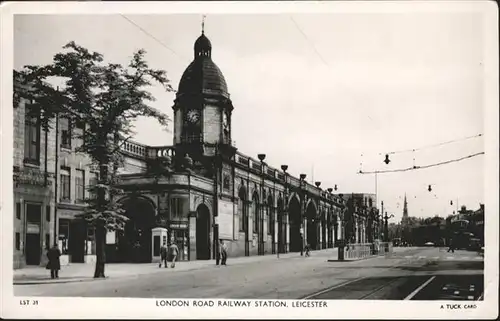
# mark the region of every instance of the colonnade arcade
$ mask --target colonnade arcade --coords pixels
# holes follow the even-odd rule
[[[300,252],[304,245],[309,244],[311,249],[317,249],[332,248],[340,236],[338,232],[338,225],[339,219],[334,208],[323,205],[320,210],[315,199],[309,198],[306,203],[305,195],[302,202],[299,193],[292,193],[287,198],[287,202],[282,201],[285,197],[281,191],[261,190],[257,184],[249,194],[247,188],[248,184],[241,184],[238,189],[237,204],[237,213],[240,233],[244,235],[245,256],[251,255],[252,240],[255,236],[258,255],[273,253]],[[271,247],[265,246],[265,242],[271,242]],[[271,250],[266,252],[266,248]]]

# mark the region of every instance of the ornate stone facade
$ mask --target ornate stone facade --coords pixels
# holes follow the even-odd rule
[[[227,242],[230,256],[245,256],[292,252],[300,252],[307,243],[313,249],[333,248],[344,235],[345,220],[344,215],[348,198],[333,194],[331,189],[325,190],[320,188],[320,183],[312,184],[266,163],[264,154],[262,161],[248,156],[238,151],[231,139],[231,116],[234,109],[223,74],[211,59],[212,45],[203,33],[195,44],[195,57],[182,76],[174,106],[174,145],[162,147],[135,146],[131,141],[125,148],[126,155],[135,162],[143,162],[136,167],[143,169],[122,174],[122,188],[130,192],[150,195],[156,209],[160,206],[162,194],[168,207],[163,212],[163,221],[185,254],[184,259],[214,259],[217,255],[217,240],[222,239]],[[355,213],[357,242],[367,242],[368,209],[361,207]],[[153,173],[154,168],[161,169]]]
[[[120,186],[126,193],[116,201],[121,203],[130,219],[122,232],[108,232],[106,240],[107,262],[151,262],[157,248],[153,243],[151,230],[156,227],[168,228],[168,240],[176,242],[180,250],[179,260],[214,259],[218,257],[218,240],[225,240],[231,257],[300,252],[307,243],[313,249],[331,248],[348,234],[357,236],[349,240],[356,242],[367,242],[367,230],[373,229],[370,219],[374,207],[348,207],[349,198],[332,193],[333,189],[322,190],[320,182],[308,183],[304,177],[296,177],[286,171],[287,167],[274,167],[265,162],[265,155],[253,158],[237,150],[232,139],[232,114],[234,109],[223,74],[212,60],[212,45],[203,33],[194,44],[194,59],[182,76],[174,105],[174,141],[172,146],[154,147],[129,141],[122,144],[121,151],[125,158],[124,166],[120,170]],[[39,168],[48,154],[48,173],[53,172],[57,178],[52,185],[37,187],[31,186],[27,191],[15,190],[15,202],[20,206],[22,215],[14,224],[16,239],[14,256],[18,266],[25,262],[23,243],[26,239],[26,221],[22,213],[28,195],[47,209],[47,222],[40,228],[48,235],[45,242],[39,237],[38,258],[43,257],[41,248],[56,240],[67,249],[67,262],[92,262],[95,246],[91,231],[77,222],[74,215],[84,208],[76,191],[91,184],[92,170],[86,156],[76,153],[62,141],[64,136],[60,128],[57,136],[54,131],[48,132],[47,153],[39,153],[45,145],[38,143]],[[22,131],[22,108],[15,112],[15,165],[20,168],[25,165],[22,154],[25,135]],[[21,173],[17,183],[23,186],[30,181]],[[78,175],[83,175],[78,184],[74,181]]]

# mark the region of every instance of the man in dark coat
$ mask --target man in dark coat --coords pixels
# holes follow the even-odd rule
[[[57,242],[53,247],[48,250],[47,256],[49,261],[48,264],[48,269],[50,269],[51,273],[51,279],[58,278],[58,272],[60,269],[60,259],[61,253],[58,247]]]
[[[165,242],[160,249],[160,253],[161,259],[159,265],[160,269],[163,262],[166,269],[168,267],[167,262],[167,254],[168,250],[166,244]]]
[[[455,246],[454,241],[452,236],[449,240],[449,247],[447,251],[448,252],[452,251],[453,254],[455,250]]]

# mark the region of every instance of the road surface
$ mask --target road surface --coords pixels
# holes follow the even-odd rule
[[[474,252],[460,251],[448,253],[437,248],[397,248],[391,257],[380,257],[350,262],[327,262],[333,254],[326,252],[312,252],[311,258],[298,256],[282,259],[276,259],[232,265],[230,258],[227,267],[208,266],[200,269],[184,271],[172,269],[159,269],[153,273],[142,275],[113,278],[88,282],[26,285],[14,285],[15,296],[96,297],[180,298],[275,299],[308,299],[429,300],[445,299],[476,300],[481,296],[483,289],[483,259]]]

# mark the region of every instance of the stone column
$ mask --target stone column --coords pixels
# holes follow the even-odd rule
[[[328,223],[325,224],[327,224],[326,226],[326,230],[325,228],[326,233],[324,237],[325,239],[325,246],[327,247],[325,247],[327,250],[328,246],[328,240],[329,242],[328,234],[330,233],[329,229],[330,231],[330,226],[329,228]],[[321,230],[323,230],[322,228]]]
[[[302,248],[303,246],[304,248],[304,244],[307,244],[307,240],[308,240],[307,236],[308,220],[306,219],[304,219],[303,232]]]
[[[319,249],[323,249],[323,242],[322,242],[324,235],[323,237],[323,233],[322,222],[320,221],[318,225],[319,227]]]
[[[290,229],[289,218],[287,214],[285,221],[285,222],[284,226],[285,224],[286,239],[285,252],[287,253],[289,252],[290,236]]]
[[[279,237],[278,228],[280,228],[282,227],[278,225],[278,211],[276,208],[274,211],[274,219],[275,217],[274,224],[274,229],[275,251],[279,251],[278,244],[279,244],[278,235]]]
[[[357,218],[355,221],[355,243],[359,243],[359,226]]]

